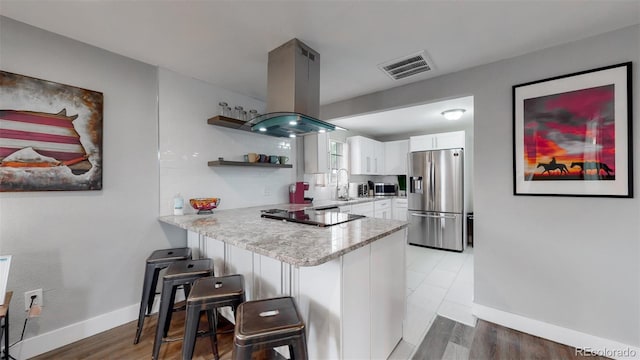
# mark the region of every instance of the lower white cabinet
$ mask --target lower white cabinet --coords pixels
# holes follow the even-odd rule
[[[406,228],[324,263],[316,266],[298,267],[189,231],[187,240],[196,258],[208,257],[214,260],[215,275],[242,274],[245,280],[246,301],[286,295],[293,296],[306,326],[309,359],[387,359],[401,338],[405,311],[405,289],[406,285],[405,258]],[[221,312],[224,317],[235,322],[229,308],[224,308]]]
[[[371,359],[386,359],[393,350],[402,337],[405,306],[406,283],[405,266],[405,248],[403,244],[399,247],[399,241],[393,236],[371,243],[370,265],[371,293],[371,300],[370,307],[372,311],[371,324]],[[407,232],[404,230],[395,234],[401,234]]]
[[[351,205],[351,213],[358,215],[363,215],[367,217],[374,217],[374,202],[372,201],[356,204]]]
[[[394,198],[392,202],[392,217],[394,220],[407,221],[408,201],[407,199]]]
[[[339,206],[339,211],[342,213],[350,213],[352,212],[352,208],[351,205],[346,205],[342,206]]]
[[[391,199],[387,199],[383,200],[379,200],[375,201],[374,206],[374,216],[375,218],[386,219],[391,219],[392,217]]]
[[[343,359],[372,359],[371,352],[371,338],[367,332],[362,330],[371,330],[371,283],[362,279],[370,279],[370,255],[371,247],[368,245],[347,254],[343,257],[343,275],[342,279],[343,297],[343,307],[356,310],[347,312],[342,315],[344,324],[344,337],[352,340],[343,343]]]
[[[403,230],[344,255],[342,269],[343,333],[343,359],[387,359],[402,337],[402,330],[405,308],[406,279],[405,270],[405,251],[403,239],[407,230]]]

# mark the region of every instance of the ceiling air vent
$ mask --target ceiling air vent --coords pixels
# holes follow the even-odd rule
[[[433,67],[423,51],[413,54],[378,65],[380,69],[394,80],[401,80],[433,69]]]

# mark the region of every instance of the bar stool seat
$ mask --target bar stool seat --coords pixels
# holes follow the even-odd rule
[[[191,289],[187,302],[187,308],[182,357],[183,360],[189,360],[192,358],[201,314],[202,311],[207,311],[213,352],[216,360],[219,359],[216,330],[217,324],[217,309],[223,307],[230,306],[235,315],[237,307],[245,301],[244,283],[244,279],[242,275],[229,275],[227,276],[202,278],[195,281]]]
[[[187,260],[192,258],[191,248],[184,248],[175,248],[156,250],[146,259],[146,263],[143,284],[136,335],[134,340],[134,344],[138,344],[143,328],[145,317],[149,315],[153,306],[158,279],[160,271],[176,261],[181,260]]]
[[[173,262],[168,268],[163,278],[163,283],[160,301],[160,307],[158,315],[158,320],[153,348],[152,359],[157,359],[163,339],[167,335],[170,325],[175,298],[176,291],[179,286],[184,286],[185,296],[188,298],[191,286],[195,280],[205,277],[213,276],[213,259],[201,259],[199,260],[182,260]]]
[[[291,359],[299,359],[304,360],[308,358],[305,331],[305,325],[291,296],[245,302],[237,308],[233,355],[233,359],[251,359],[252,352],[282,346],[288,346]]]

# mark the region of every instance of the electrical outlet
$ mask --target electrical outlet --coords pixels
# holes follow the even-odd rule
[[[31,297],[35,295],[36,297],[33,302],[33,306],[37,305],[41,307],[43,306],[43,290],[41,289],[38,289],[34,290],[28,291],[24,293],[25,303],[25,311],[28,311],[30,307],[31,303]]]

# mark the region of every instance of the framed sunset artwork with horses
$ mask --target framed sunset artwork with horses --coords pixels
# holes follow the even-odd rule
[[[628,62],[513,86],[514,195],[586,196],[607,197],[633,197],[631,135],[632,108],[631,103],[631,63]]]
[[[0,71],[0,192],[31,191],[102,190],[103,93],[4,71]]]

